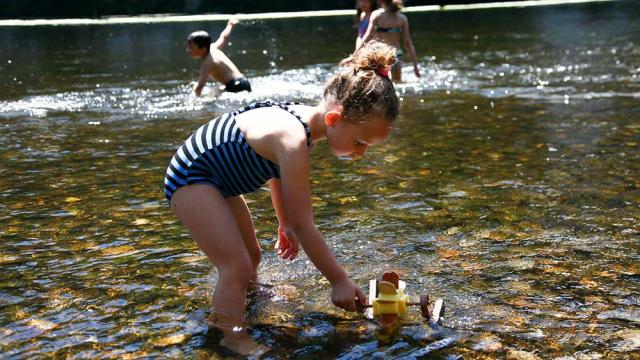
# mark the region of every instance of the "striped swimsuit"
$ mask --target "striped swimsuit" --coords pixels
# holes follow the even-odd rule
[[[195,131],[179,148],[169,164],[164,181],[164,191],[170,205],[173,193],[182,186],[194,184],[211,184],[218,188],[225,198],[253,192],[258,189],[270,179],[280,177],[280,171],[278,165],[264,158],[255,152],[246,141],[243,134],[236,123],[235,116],[257,108],[272,107],[283,109],[296,118],[303,126],[306,132],[307,146],[311,147],[310,129],[295,112],[287,107],[295,103],[278,103],[269,100],[259,103],[255,103],[236,111],[222,115],[205,124]],[[273,116],[282,116],[280,112]]]

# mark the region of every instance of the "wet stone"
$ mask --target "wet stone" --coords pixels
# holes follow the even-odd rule
[[[322,322],[322,323],[305,326],[299,334],[301,342],[310,341],[314,339],[327,339],[332,337],[335,333],[335,327],[331,324],[327,322]]]
[[[521,350],[510,349],[507,351],[506,358],[508,360],[542,360],[541,358],[532,352],[525,351]]]
[[[475,350],[483,352],[491,352],[500,351],[503,347],[503,345],[498,337],[494,335],[483,335],[476,340],[472,347]]]
[[[532,332],[523,333],[516,335],[520,338],[527,340],[540,340],[544,338],[545,336],[542,330],[538,329]]]
[[[598,319],[607,319],[612,320],[610,319],[624,320],[636,323],[640,323],[640,310],[632,309],[615,309],[617,310],[606,311],[599,314],[597,316]]]
[[[519,271],[531,269],[535,267],[535,261],[530,259],[516,259],[505,262],[505,266],[506,266],[515,270],[519,270]]]
[[[24,298],[0,292],[0,306],[6,306],[18,304],[24,301]]]
[[[625,352],[640,351],[640,330],[633,330],[629,329],[627,330],[623,330],[615,334],[618,339],[613,343],[612,350],[619,352]]]

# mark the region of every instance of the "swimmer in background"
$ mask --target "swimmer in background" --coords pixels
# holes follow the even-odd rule
[[[373,11],[378,8],[376,0],[357,0],[356,3],[356,21],[358,29],[358,34],[356,40],[355,49],[358,49],[362,43],[362,39],[365,34],[369,24],[370,17]]]
[[[187,40],[186,51],[193,59],[202,59],[199,78],[197,84],[193,90],[196,96],[200,96],[203,88],[210,77],[226,86],[222,90],[232,92],[251,91],[251,87],[249,82],[239,70],[235,64],[221,51],[227,43],[233,27],[238,24],[238,19],[230,19],[216,41],[212,44],[210,35],[204,31],[196,31],[190,34]]]
[[[368,27],[362,39],[362,44],[354,50],[354,54],[367,42],[371,40],[376,40],[384,42],[392,46],[396,49],[396,55],[397,61],[391,70],[392,81],[401,81],[401,73],[403,52],[402,47],[406,50],[413,64],[414,72],[417,77],[421,77],[417,61],[416,51],[412,41],[409,29],[409,22],[406,16],[400,13],[400,10],[403,6],[403,0],[380,0],[381,9],[373,11],[370,18]],[[352,55],[347,58],[342,60],[339,64],[343,65],[351,61]]]

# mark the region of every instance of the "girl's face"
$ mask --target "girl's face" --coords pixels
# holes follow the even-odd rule
[[[358,5],[358,6],[362,11],[367,12],[367,13],[372,11],[373,9],[373,1],[371,0],[359,0]]]
[[[368,146],[376,144],[384,140],[389,135],[391,128],[390,123],[385,119],[381,117],[371,115],[361,123],[355,123],[342,119],[335,124],[331,125],[327,125],[327,137],[328,145],[337,157],[353,159],[363,157],[368,147]]]

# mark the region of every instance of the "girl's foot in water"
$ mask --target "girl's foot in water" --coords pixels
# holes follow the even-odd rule
[[[258,343],[250,337],[250,336],[246,330],[235,331],[231,334],[227,334],[227,332],[223,330],[225,334],[224,338],[220,341],[220,345],[225,347],[234,352],[243,356],[254,358],[258,358],[270,350],[268,346]]]
[[[250,335],[247,330],[246,322],[242,319],[238,319],[223,313],[212,308],[211,320],[214,326],[222,332],[224,336],[220,343],[220,345],[240,355],[254,358],[258,358],[271,349],[267,346],[256,342]]]

